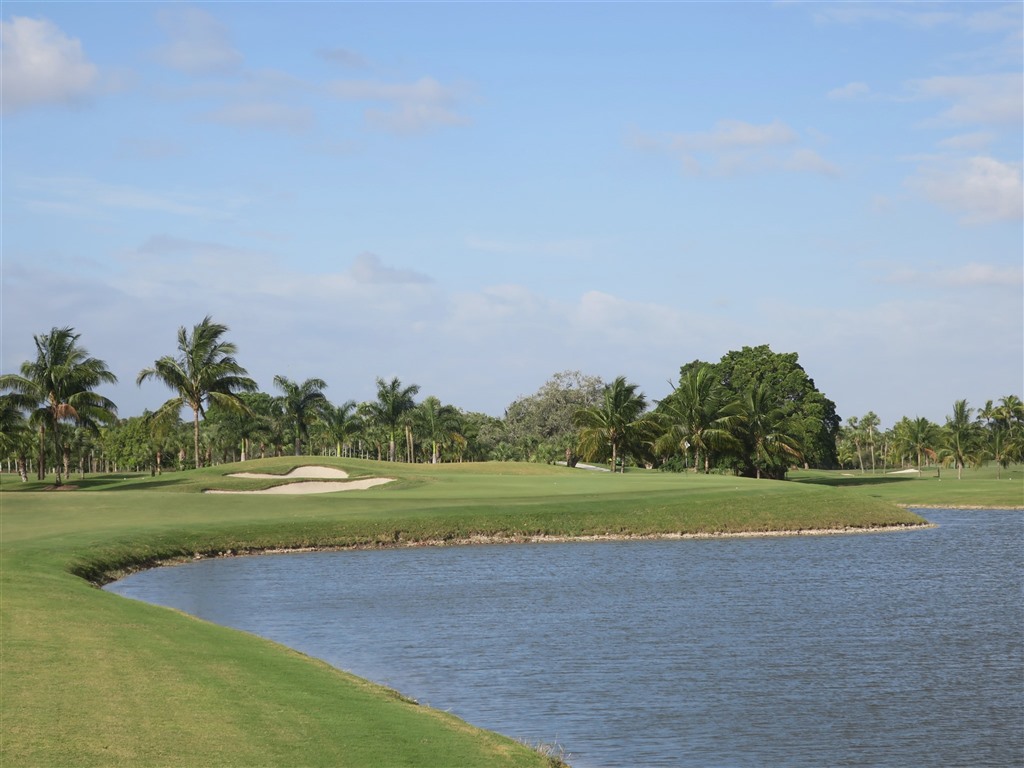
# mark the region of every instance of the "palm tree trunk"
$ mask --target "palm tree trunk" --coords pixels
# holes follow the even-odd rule
[[[199,407],[193,407],[194,413],[194,449],[195,469],[200,469],[199,437]]]
[[[37,480],[43,480],[45,476],[45,426],[40,423],[39,432],[39,450],[36,470],[37,476]]]

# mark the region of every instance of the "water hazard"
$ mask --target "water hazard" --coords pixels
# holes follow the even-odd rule
[[[1024,512],[927,510],[939,529],[852,536],[550,544],[320,553],[214,560],[136,574],[107,589],[271,638],[490,729],[533,743],[559,743],[575,768],[619,766],[1024,766]]]

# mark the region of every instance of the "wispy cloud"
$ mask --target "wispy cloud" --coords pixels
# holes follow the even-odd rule
[[[871,94],[871,88],[864,82],[857,81],[851,82],[843,86],[829,91],[825,96],[830,100],[842,101],[863,99]]]
[[[432,282],[431,278],[425,274],[410,270],[399,269],[386,266],[378,255],[370,253],[363,253],[356,257],[349,274],[359,283],[368,284],[423,284]]]
[[[30,107],[47,104],[69,104],[82,101],[92,95],[99,82],[99,70],[85,55],[80,41],[67,36],[51,22],[45,19],[13,17],[11,21],[0,21],[0,89],[2,96],[0,113],[11,114]]]
[[[1024,189],[1021,165],[1002,162],[989,156],[976,156],[964,159],[942,158],[926,161],[906,183],[912,189],[946,210],[958,215],[964,224],[983,224],[997,221],[1020,220],[1024,217]]]
[[[1019,124],[1024,110],[1024,75],[1018,72],[965,76],[942,76],[915,80],[908,83],[908,88],[915,98],[926,100],[937,100],[949,103],[949,107],[933,120],[941,124]]]
[[[339,100],[362,102],[375,102],[384,104],[385,108],[368,107],[365,112],[367,123],[391,132],[405,134],[422,132],[436,127],[467,124],[470,120],[457,110],[462,96],[461,89],[443,85],[431,77],[424,77],[410,83],[390,83],[377,80],[339,80],[328,84],[328,93]]]
[[[261,128],[297,132],[305,130],[312,126],[314,120],[312,110],[306,107],[270,102],[249,102],[228,104],[206,113],[203,118],[211,122],[240,127]]]
[[[918,285],[937,286],[956,289],[971,287],[1020,289],[1024,284],[1024,271],[1020,267],[970,262],[961,266],[932,269],[910,266],[905,266],[892,269],[879,279],[883,283],[903,285]]]
[[[345,48],[336,47],[318,51],[318,55],[323,59],[337,65],[352,69],[364,69],[368,67],[369,63],[362,55],[355,51]]]
[[[157,51],[157,59],[167,66],[190,75],[210,75],[236,71],[241,67],[244,57],[231,44],[227,30],[213,15],[196,7],[184,6],[175,6],[158,11],[158,20],[168,37],[168,42]]]
[[[239,198],[219,198],[217,204],[208,198],[186,193],[150,190],[133,185],[112,183],[81,177],[26,177],[16,180],[13,199],[34,210],[44,210],[85,217],[96,217],[115,210],[159,213],[190,217],[217,218],[226,216],[231,209],[239,206],[243,201]]]
[[[816,150],[802,145],[800,135],[788,125],[779,120],[761,124],[729,119],[719,121],[710,131],[660,134],[638,134],[633,136],[633,145],[639,148],[665,152],[679,158],[683,171],[690,175],[730,175],[771,171],[809,172],[829,176],[839,175],[839,168],[821,156]]]

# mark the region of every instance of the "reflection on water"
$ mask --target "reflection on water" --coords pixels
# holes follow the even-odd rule
[[[134,575],[108,588],[120,594],[178,608],[206,619],[272,638],[487,728],[529,741],[562,744],[574,766],[1010,766],[1024,763],[1024,513],[927,510],[938,529],[854,536],[549,544],[298,554],[206,561]]]

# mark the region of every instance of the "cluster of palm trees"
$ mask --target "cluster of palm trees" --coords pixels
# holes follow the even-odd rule
[[[151,467],[155,473],[176,458],[179,467],[215,462],[215,456],[246,459],[255,445],[264,457],[269,449],[281,456],[288,441],[297,456],[312,445],[319,451],[340,455],[358,445],[364,455],[396,461],[401,444],[405,461],[441,461],[443,450],[449,458],[462,459],[474,427],[461,411],[430,396],[417,404],[418,385],[403,386],[399,379],[377,379],[377,400],[357,405],[353,400],[334,406],[323,393],[328,384],[317,377],[298,382],[280,374],[272,380],[280,396],[263,394],[236,359],[237,347],[223,338],[229,328],[206,317],[194,327],[178,329],[176,354],[163,356],[137,374],[137,385],[153,380],[166,384],[173,395],[153,413],[118,421],[116,405],[94,391],[98,386],[118,381],[103,361],[89,355],[72,328],[59,328],[35,337],[36,358],[21,365],[20,373],[0,376],[0,448],[5,456],[13,455],[24,480],[30,458],[35,457],[37,479],[43,479],[47,466],[54,466],[57,486],[71,471],[72,452],[78,452],[78,468],[85,472],[85,456],[101,454],[126,468]],[[183,410],[192,414],[189,438],[184,438]]]
[[[53,466],[58,486],[69,474],[76,458],[79,471],[96,470],[100,462],[123,469],[188,467],[287,452],[429,462],[518,458],[514,446],[558,441],[567,461],[604,461],[623,471],[628,463],[705,472],[726,471],[758,477],[781,477],[808,454],[808,435],[820,435],[823,418],[794,410],[794,397],[755,377],[740,390],[730,388],[719,366],[695,363],[684,367],[677,388],[652,409],[636,385],[621,377],[606,385],[576,373],[557,376],[536,395],[513,404],[540,411],[536,424],[567,424],[563,436],[519,434],[524,424],[466,412],[428,396],[417,404],[418,386],[378,377],[375,401],[332,404],[324,393],[328,383],[316,377],[297,382],[281,374],[272,379],[278,395],[261,392],[236,359],[237,348],[223,338],[229,329],[207,317],[190,329],[178,328],[176,354],[163,356],[137,374],[137,385],[157,380],[173,394],[157,411],[118,421],[115,405],[95,390],[118,380],[103,361],[89,355],[73,328],[57,328],[35,337],[36,357],[22,364],[19,374],[0,375],[0,459],[13,457],[24,480],[33,458],[38,480]],[[961,469],[993,460],[1001,468],[1024,460],[1024,404],[1014,395],[976,411],[960,400],[944,426],[906,417],[884,432],[875,413],[851,419],[838,431],[838,457],[841,465],[875,468],[940,463]],[[548,411],[570,407],[563,419]],[[182,412],[191,413],[190,423],[180,421]],[[765,357],[768,350],[744,350]]]
[[[1024,402],[1016,395],[1007,395],[996,402],[989,400],[979,409],[971,408],[965,399],[956,401],[944,424],[940,425],[924,417],[903,417],[890,429],[881,431],[879,418],[872,411],[861,417],[850,417],[840,431],[838,457],[842,466],[873,472],[895,467],[916,469],[919,473],[927,466],[953,466],[959,479],[965,467],[976,467],[992,461],[997,466],[997,478],[1010,464],[1024,462]]]
[[[579,450],[587,460],[608,459],[613,467],[623,469],[628,458],[650,465],[673,460],[695,471],[708,472],[727,463],[731,470],[758,477],[784,475],[787,468],[803,459],[799,425],[786,414],[763,384],[737,396],[729,392],[717,377],[712,365],[703,365],[684,374],[677,388],[652,411],[648,411],[646,399],[623,377],[618,377],[605,388],[603,400],[599,405],[578,410],[574,419],[580,428]]]

